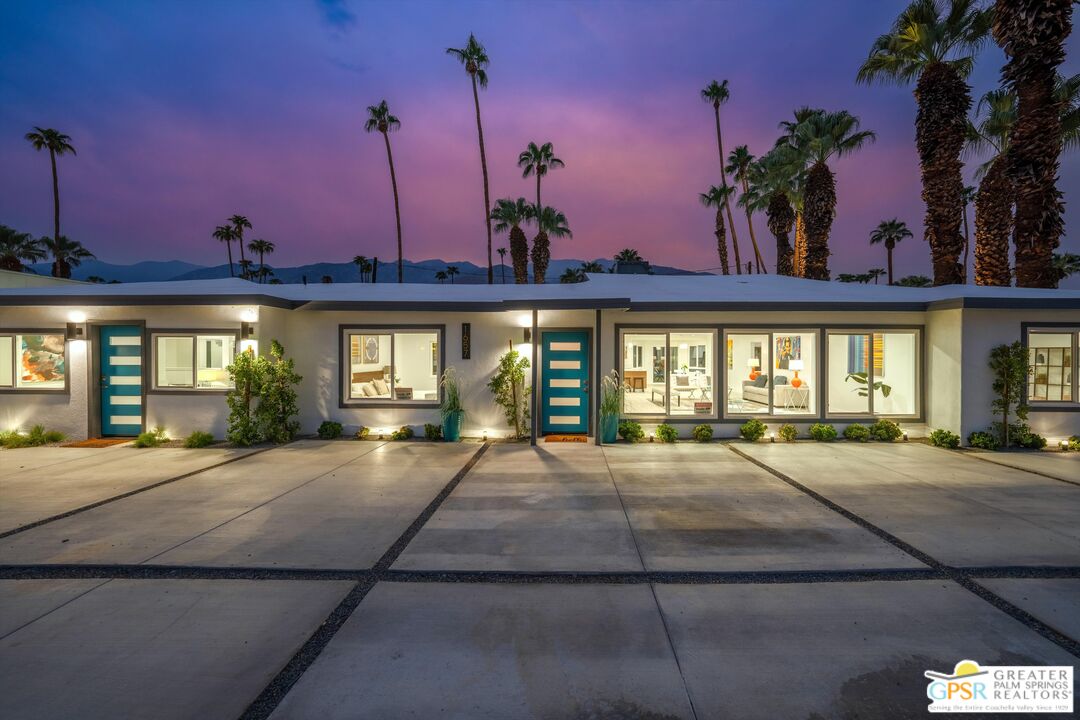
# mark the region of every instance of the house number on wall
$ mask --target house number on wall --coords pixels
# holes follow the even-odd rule
[[[464,361],[471,358],[471,323],[462,323],[461,342],[461,356]]]

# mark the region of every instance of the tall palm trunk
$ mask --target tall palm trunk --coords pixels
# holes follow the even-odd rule
[[[228,258],[230,277],[235,277],[233,266],[233,258],[232,254],[231,245],[232,241],[230,240],[225,243],[227,248]]]
[[[788,276],[793,275],[793,250],[788,237],[795,222],[795,213],[786,195],[782,192],[774,192],[771,196],[766,212],[769,228],[776,239],[777,252],[776,257],[776,274]]]
[[[970,90],[956,68],[942,62],[928,64],[918,79],[915,94],[917,100],[916,139],[922,176],[922,196],[927,208],[925,220],[925,237],[931,249],[935,285],[962,283],[963,279],[959,259],[964,246],[960,228],[963,209],[963,186],[960,155],[966,139],[967,114],[971,104]]]
[[[793,260],[793,272],[795,277],[805,277],[806,253],[806,235],[804,215],[802,211],[797,211],[795,222],[795,240]]]
[[[755,268],[757,273],[768,272],[757,242],[752,219],[752,211],[748,206],[745,211],[751,240],[755,256]],[[742,184],[742,191],[745,196],[749,190],[747,178],[743,177]]]
[[[715,215],[715,235],[717,239],[717,248],[723,275],[730,275],[730,271],[725,229],[722,209],[718,208]]]
[[[887,261],[888,283],[890,286],[894,284],[893,259],[893,254],[896,243],[890,240],[885,243],[887,254]],[[877,279],[875,276],[875,284],[877,284]]]
[[[961,277],[962,283],[966,284],[968,277],[970,242],[970,236],[968,220],[968,209],[966,199],[963,204],[963,211],[962,220],[964,236],[963,259],[961,271]]]
[[[52,276],[57,278],[70,279],[71,277],[71,266],[65,259],[57,257],[52,264]]]
[[[807,177],[804,206],[806,242],[804,277],[819,280],[829,280],[830,276],[828,267],[829,247],[829,238],[835,214],[836,199],[835,182],[832,172],[824,162],[816,162],[809,171]]]
[[[393,160],[391,146],[388,135],[388,132],[384,131],[383,133],[388,159],[394,198],[397,238],[398,260],[398,282],[403,284],[403,252],[402,231],[400,215],[398,187],[397,188],[395,168]]]
[[[1016,208],[1014,235],[1017,286],[1055,288],[1059,278],[1052,265],[1052,258],[1064,229],[1061,194],[1056,186],[1062,143],[1061,106],[1053,97],[1057,69],[1065,57],[1064,42],[1071,30],[1072,0],[997,0],[994,36],[1009,58],[1001,75],[1017,96],[1017,113],[1007,152],[1007,172],[1015,188]]]
[[[1011,274],[1009,264],[1009,240],[1013,225],[1012,208],[1014,197],[1013,186],[1007,175],[1007,159],[999,155],[993,162],[980,183],[975,202],[975,281],[977,285],[998,286],[1010,286]]]
[[[550,259],[550,246],[548,234],[542,230],[534,238],[531,256],[533,266],[534,284],[544,284],[546,279],[546,272]]]
[[[511,229],[509,236],[510,251],[513,270],[516,284],[528,284],[528,269],[529,251],[527,238],[524,232],[520,227],[515,225]]]
[[[54,199],[54,242],[60,243],[60,205],[58,181],[58,176],[55,151],[50,147],[50,158],[52,174],[53,191]]]
[[[727,198],[723,200],[723,207],[727,217],[727,223],[731,230],[733,251],[734,251],[736,272],[738,274],[742,274],[741,261],[737,238],[737,234],[733,218]],[[722,182],[720,187],[727,188],[726,175],[724,168],[724,152],[722,142],[722,138],[720,120],[719,103],[714,103],[714,109],[716,130],[720,163],[721,177]]]
[[[487,274],[488,284],[494,284],[494,280],[492,256],[492,233],[490,216],[491,206],[489,195],[489,181],[486,160],[486,153],[483,135],[476,74],[470,73],[474,98],[483,179],[484,195],[484,212],[487,240],[487,252],[488,270]]]

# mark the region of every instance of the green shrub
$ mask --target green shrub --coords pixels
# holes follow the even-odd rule
[[[402,426],[390,435],[391,440],[407,440],[414,437],[414,432],[410,426]]]
[[[357,431],[355,435],[356,439],[361,440],[366,440],[370,433],[370,428],[363,426],[361,426]]]
[[[792,424],[782,424],[778,430],[778,435],[784,440],[790,442],[794,441],[798,435],[798,429]]]
[[[740,435],[746,440],[750,442],[755,442],[759,440],[764,436],[767,429],[766,425],[758,419],[754,418],[741,425],[739,429]]]
[[[694,427],[692,431],[692,435],[695,440],[699,442],[709,442],[713,437],[713,429],[711,425],[707,424],[701,424]]]
[[[6,448],[13,449],[27,447],[31,445],[29,437],[21,434],[16,431],[11,431],[0,433],[0,443]]]
[[[940,447],[954,449],[959,447],[960,443],[960,436],[945,429],[936,429],[931,432],[929,436],[930,443],[935,446]]]
[[[530,366],[530,361],[515,350],[511,349],[500,357],[496,371],[487,386],[495,397],[495,402],[503,409],[507,425],[513,429],[515,439],[524,437],[529,424],[529,389],[526,383],[526,371]]]
[[[132,445],[137,448],[150,448],[157,447],[170,441],[163,427],[158,426],[152,431],[140,433]]]
[[[968,438],[968,446],[989,450],[997,450],[999,447],[999,443],[995,433],[988,431],[973,431]]]
[[[835,440],[837,436],[837,432],[834,426],[830,424],[815,423],[809,427],[809,434],[815,441],[822,442],[831,442]]]
[[[424,427],[425,438],[430,441],[438,441],[442,440],[442,426],[428,423]]]
[[[1065,447],[1066,451],[1080,451],[1080,436],[1074,435],[1068,439]]]
[[[644,437],[644,432],[639,422],[628,420],[619,422],[618,431],[619,436],[631,443],[636,443],[641,441]]]
[[[865,426],[857,423],[852,423],[845,428],[843,432],[844,438],[851,441],[866,442],[870,439],[871,434],[871,430]]]
[[[322,439],[328,440],[340,438],[343,432],[343,427],[341,423],[328,420],[321,423],[317,430],[318,437]]]
[[[53,430],[46,430],[43,425],[38,424],[32,427],[30,431],[24,435],[16,431],[0,432],[0,446],[12,449],[16,448],[31,447],[60,442],[66,438],[64,433]]]
[[[893,442],[902,436],[903,432],[897,423],[891,420],[885,419],[879,419],[869,427],[869,433],[872,438],[879,441],[888,442]]]
[[[270,358],[262,357],[249,350],[238,353],[227,368],[234,387],[225,396],[230,412],[227,423],[227,439],[237,445],[245,446],[266,440],[276,443],[290,442],[299,431],[299,423],[294,419],[299,413],[296,387],[303,378],[295,372],[293,359],[284,357],[284,347],[276,340],[271,340]]]
[[[214,438],[211,433],[197,430],[191,433],[185,440],[184,447],[193,449],[206,447],[214,443]]]
[[[1021,447],[1029,449],[1043,449],[1047,444],[1046,438],[1028,429],[1023,433],[1016,436],[1016,444]]]
[[[655,435],[660,442],[667,443],[673,443],[677,441],[678,437],[678,431],[672,426],[668,424],[661,424],[656,428]]]

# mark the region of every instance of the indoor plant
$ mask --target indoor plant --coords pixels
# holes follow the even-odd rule
[[[599,411],[600,417],[600,430],[601,442],[610,444],[616,442],[618,434],[619,420],[622,404],[624,388],[617,370],[613,370],[602,379],[602,388]]]
[[[459,381],[456,376],[456,372],[453,367],[448,367],[443,373],[440,383],[443,393],[440,410],[442,421],[442,436],[445,441],[456,442],[460,440],[464,411],[461,401]]]

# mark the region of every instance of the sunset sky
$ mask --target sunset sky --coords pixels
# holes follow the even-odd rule
[[[395,257],[393,204],[382,138],[362,132],[366,106],[385,98],[403,125],[392,137],[401,195],[406,258],[484,261],[483,199],[471,92],[466,73],[445,51],[475,33],[491,55],[489,88],[480,93],[493,198],[534,194],[514,163],[528,141],[552,141],[567,167],[547,176],[544,201],[566,212],[575,238],[552,242],[553,257],[609,257],[622,247],[634,247],[652,262],[697,270],[718,266],[711,212],[698,204],[698,193],[719,182],[712,110],[698,95],[709,79],[729,79],[732,100],[722,108],[726,151],[741,143],[760,156],[778,135],[777,125],[802,104],[850,111],[879,136],[876,144],[835,163],[839,198],[830,265],[834,274],[885,266],[884,250],[866,243],[877,222],[899,216],[917,233],[897,249],[897,272],[930,275],[929,252],[921,237],[923,211],[914,141],[915,104],[910,88],[856,86],[854,77],[875,36],[885,31],[904,3],[882,1],[638,2],[218,2],[4,2],[0,18],[0,222],[38,235],[52,232],[48,155],[36,153],[22,138],[35,124],[70,134],[79,156],[60,159],[63,231],[109,262],[179,259],[208,264],[225,262],[225,250],[210,235],[232,212],[249,216],[256,236],[276,242],[275,265],[346,260],[357,254]],[[1060,185],[1066,195],[1068,233],[1079,233],[1080,157],[1065,157]],[[982,52],[972,82],[975,97],[996,85],[1004,56],[992,42]],[[757,236],[771,265],[775,248],[763,215],[756,219]],[[736,225],[746,258],[750,253],[745,220],[740,212]],[[1065,72],[1078,72],[1075,32]],[[1065,248],[1080,253],[1080,243],[1066,237]]]

